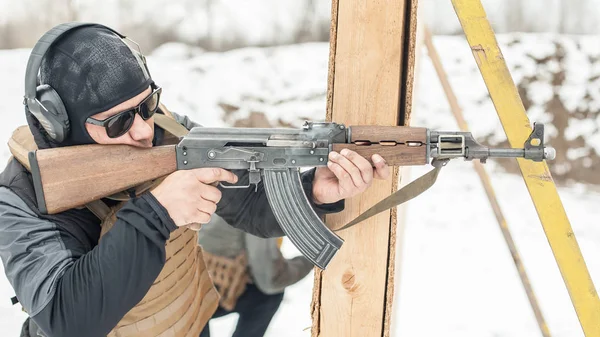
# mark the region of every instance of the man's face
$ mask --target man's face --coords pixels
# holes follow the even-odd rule
[[[154,134],[154,121],[152,117],[145,121],[136,113],[134,121],[129,131],[123,135],[116,138],[109,138],[104,127],[85,123],[86,129],[93,140],[99,144],[122,144],[140,147],[152,147],[152,142]],[[98,120],[103,120],[120,112],[137,106],[140,102],[150,94],[152,89],[149,86],[145,91],[134,97],[110,109],[92,116],[91,117]]]

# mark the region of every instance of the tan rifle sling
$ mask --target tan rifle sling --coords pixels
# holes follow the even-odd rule
[[[219,294],[213,284],[204,260],[201,247],[197,243],[197,232],[184,228],[180,228],[172,232],[166,244],[166,262],[161,272],[143,299],[125,315],[108,336],[113,337],[143,336],[148,337],[170,336],[174,337],[199,336],[204,327],[215,312],[219,302]],[[23,165],[29,169],[28,153],[37,148],[28,126],[20,126],[13,134],[9,142],[9,147],[14,157]],[[130,192],[109,196],[122,202],[111,208],[101,201],[95,201],[85,206],[102,220],[102,229],[101,238],[112,226],[116,220],[116,213],[122,206],[124,201],[129,199]],[[171,114],[161,103],[161,109],[165,115],[155,114],[155,123],[166,131],[165,141],[176,141],[188,131],[173,119]],[[139,195],[162,181],[158,179],[135,187],[135,195]]]

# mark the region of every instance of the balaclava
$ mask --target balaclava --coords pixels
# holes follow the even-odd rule
[[[65,106],[70,122],[70,131],[66,139],[60,144],[56,144],[48,140],[44,133],[36,135],[36,142],[39,148],[88,144],[94,143],[85,128],[85,121],[88,117],[111,108],[136,96],[148,88],[153,81],[141,63],[140,58],[135,56],[130,48],[123,40],[108,29],[98,26],[89,26],[75,29],[67,33],[54,43],[42,61],[40,69],[40,84],[50,84],[59,95]],[[34,117],[28,114],[27,118],[30,125],[39,126]]]

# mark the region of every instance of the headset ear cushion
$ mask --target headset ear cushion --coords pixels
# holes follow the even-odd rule
[[[58,93],[48,84],[44,84],[37,87],[37,92],[36,96],[45,109],[41,108],[40,113],[46,121],[45,122],[36,115],[52,139],[60,143],[66,138],[69,132],[70,126],[68,115],[65,107]]]

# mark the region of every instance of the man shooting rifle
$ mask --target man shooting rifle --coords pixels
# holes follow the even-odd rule
[[[270,207],[262,184],[257,189],[235,190],[214,186],[221,182],[232,184],[248,179],[249,171],[207,167],[174,171],[151,189],[131,193],[131,198],[116,207],[110,226],[87,207],[74,207],[50,214],[41,208],[35,185],[48,180],[35,181],[26,162],[13,157],[0,177],[0,252],[6,275],[29,318],[23,327],[22,337],[39,336],[55,337],[106,336],[110,334],[156,336],[168,330],[178,337],[202,329],[203,324],[197,324],[201,315],[210,316],[214,307],[195,305],[204,299],[178,291],[178,282],[167,289],[160,288],[165,282],[154,282],[178,250],[168,248],[189,232],[183,228],[198,230],[215,212],[233,226],[260,237],[275,237],[284,235]],[[42,37],[31,53],[25,76],[25,114],[37,149],[64,149],[59,155],[69,156],[69,150],[80,145],[91,146],[126,145],[130,148],[147,149],[163,144],[166,132],[155,125],[155,114],[166,113],[159,109],[161,88],[151,77],[143,55],[124,41],[125,37],[107,27],[91,24],[67,24],[56,27]],[[303,190],[315,212],[320,215],[343,210],[343,199],[358,195],[367,189],[374,179],[389,178],[389,168],[381,156],[375,154],[369,158],[375,166],[354,151],[329,152],[327,165],[306,172],[301,175]],[[102,189],[108,182],[121,179],[119,172],[105,169],[103,177],[85,187],[89,190]],[[193,273],[175,280],[194,279],[194,289],[203,289],[210,280],[201,276],[206,270]],[[184,116],[173,114],[175,120],[189,130],[197,125]],[[127,167],[137,172],[153,169],[140,162],[130,161]],[[78,181],[78,176],[69,174],[62,188],[67,190]],[[180,302],[162,298],[162,293],[175,295]],[[102,198],[110,207],[117,204],[115,200]],[[112,157],[108,153],[100,161],[109,163]],[[146,298],[155,286],[156,297]],[[187,258],[196,257],[192,250]],[[137,307],[136,315],[129,315]]]

